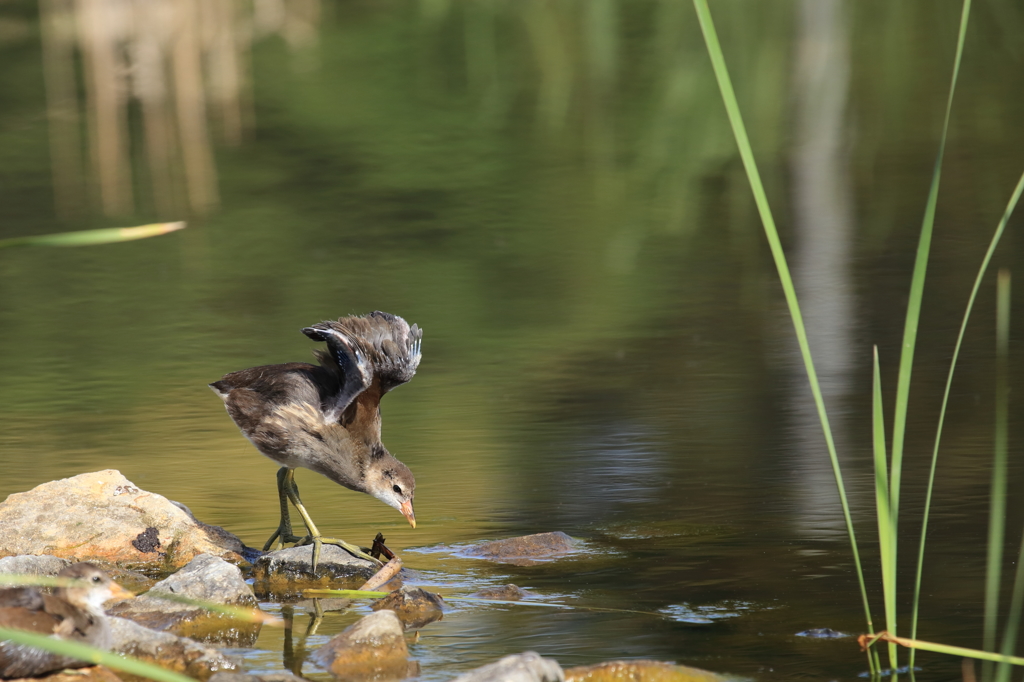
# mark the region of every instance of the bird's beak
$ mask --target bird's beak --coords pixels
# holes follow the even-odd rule
[[[112,583],[110,586],[110,591],[111,595],[108,601],[111,600],[116,600],[132,598],[136,596],[135,594],[116,583]]]
[[[406,517],[410,525],[414,528],[416,527],[416,522],[411,499],[401,503],[400,508],[401,513]]]

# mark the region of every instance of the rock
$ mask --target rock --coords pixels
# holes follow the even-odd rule
[[[429,623],[443,618],[444,601],[439,595],[428,592],[420,588],[403,587],[393,591],[387,596],[372,603],[371,607],[374,611],[387,610],[395,612],[406,630],[419,628]]]
[[[111,616],[110,621],[113,639],[112,650],[186,675],[204,682],[217,672],[224,671],[237,671],[241,669],[240,661],[226,655],[214,648],[205,646],[190,639],[163,632],[157,632],[129,620]]]
[[[538,653],[528,651],[523,653],[507,656],[495,662],[473,670],[456,678],[453,682],[563,682],[565,677],[561,668],[557,662],[551,659],[542,658]]]
[[[231,672],[218,672],[211,677],[208,682],[306,682],[303,678],[287,672],[282,672],[259,674],[260,675]]]
[[[49,555],[17,555],[0,558],[0,574],[17,574],[47,576],[56,576],[64,568],[72,563],[68,560]],[[7,585],[11,584],[0,581],[0,585]]]
[[[257,593],[261,595],[269,594],[294,593],[309,588],[356,589],[377,572],[377,566],[367,560],[354,557],[342,548],[332,545],[323,545],[315,575],[311,570],[312,546],[307,545],[270,552],[258,558],[253,567],[253,576]]]
[[[58,671],[46,676],[34,678],[14,678],[30,682],[122,682],[116,672],[104,666],[92,666],[72,670]],[[9,678],[6,682],[13,682]]]
[[[257,602],[252,590],[244,580],[238,567],[220,558],[207,554],[200,554],[180,571],[157,583],[145,594],[135,599],[122,601],[107,610],[109,614],[127,618],[149,628],[205,641],[212,641],[240,646],[253,646],[258,636],[261,625],[199,607],[160,598],[160,594],[185,597],[226,605],[256,608]]]
[[[814,628],[796,633],[796,636],[803,637],[823,639],[833,639],[851,637],[848,634],[833,630],[829,628]]]
[[[506,601],[517,601],[526,598],[531,595],[514,584],[510,584],[499,587],[489,588],[479,591],[472,596],[477,598]]]
[[[338,679],[365,678],[386,678],[399,679],[406,676],[409,669],[408,652],[401,622],[393,611],[382,610],[364,617],[333,638],[313,653],[311,660],[329,671]]]
[[[574,667],[565,670],[565,682],[725,682],[730,679],[708,671],[659,661],[643,660],[630,660],[628,661],[612,661],[589,666]]]
[[[12,494],[0,506],[0,556],[28,554],[50,554],[63,558],[143,567],[176,568],[184,565],[200,553],[208,553],[241,563],[243,545],[237,537],[218,527],[203,524],[162,496],[139,489],[116,470],[104,470],[42,484],[27,492]]]
[[[504,563],[510,563],[516,565],[532,565],[564,556],[577,548],[577,541],[560,531],[555,531],[499,540],[480,544],[465,551],[467,555]]]

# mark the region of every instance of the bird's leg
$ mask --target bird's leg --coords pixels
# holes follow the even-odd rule
[[[297,486],[294,481],[294,469],[287,469],[283,485],[290,501],[296,508],[303,520],[309,533],[307,537],[301,539],[287,540],[291,542],[296,542],[301,545],[311,541],[313,546],[312,561],[312,569],[315,574],[319,559],[321,548],[324,543],[338,546],[344,549],[354,556],[370,561],[377,566],[383,565],[380,561],[365,553],[357,546],[339,539],[322,537],[305,508],[300,499]]]
[[[294,535],[290,522],[289,495],[286,485],[289,478],[293,481],[294,475],[294,470],[287,467],[281,467],[277,474],[277,479],[280,507],[280,516],[279,527],[264,545],[263,551],[269,551],[273,548],[283,547],[285,543],[296,543],[302,541],[299,537]]]

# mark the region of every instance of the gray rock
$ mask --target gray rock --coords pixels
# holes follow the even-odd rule
[[[292,593],[315,587],[329,587],[339,589],[356,589],[376,573],[378,567],[369,561],[355,557],[339,547],[332,545],[323,545],[315,575],[311,570],[312,546],[307,545],[270,552],[260,557],[253,566],[253,577],[258,595],[269,594]]]
[[[443,618],[444,601],[439,595],[428,592],[420,588],[403,587],[393,591],[387,596],[372,603],[371,607],[374,611],[387,610],[394,611],[406,630],[419,628],[429,623]]]
[[[210,553],[241,563],[242,542],[236,537],[221,528],[203,524],[162,496],[139,489],[116,470],[105,470],[45,483],[27,492],[13,494],[0,504],[0,556],[48,554],[72,560],[166,569],[183,566],[198,554]]]
[[[455,678],[454,682],[564,682],[565,677],[562,669],[558,663],[552,659],[547,659],[532,651],[505,657],[495,662],[476,669]]]
[[[206,601],[218,604],[256,608],[257,602],[252,590],[244,580],[238,567],[220,558],[207,554],[201,554],[176,573],[157,583],[145,594],[135,599],[121,602],[108,609],[109,614],[127,618],[152,629],[170,631],[175,634],[203,640],[245,646],[253,646],[258,636],[260,625],[195,606],[166,599],[159,596],[182,597]]]
[[[578,548],[578,542],[561,531],[555,531],[499,540],[480,544],[466,550],[466,554],[494,561],[519,565],[530,565],[560,557]]]
[[[64,568],[70,565],[70,561],[50,555],[18,555],[0,558],[0,574],[18,574],[48,576],[56,576]],[[0,581],[0,585],[10,584]]]
[[[516,601],[525,599],[532,595],[513,584],[509,584],[498,587],[486,588],[477,592],[473,596],[477,598],[506,601]]]
[[[240,660],[228,656],[214,648],[208,647],[184,637],[180,637],[169,633],[152,630],[127,619],[111,617],[110,621],[113,641],[112,650],[118,653],[125,654],[189,676],[204,682],[217,672],[242,670]]]
[[[369,678],[404,678],[409,672],[408,651],[401,622],[393,611],[382,610],[364,617],[325,644],[312,654],[311,660],[329,671],[338,679]]]
[[[286,672],[268,673],[259,675],[233,672],[218,672],[211,677],[208,682],[306,682],[303,678]]]

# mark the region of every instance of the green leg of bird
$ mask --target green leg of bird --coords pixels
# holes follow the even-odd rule
[[[288,497],[299,513],[308,529],[309,535],[305,538],[287,541],[297,541],[299,545],[313,543],[312,564],[312,571],[315,572],[318,565],[322,544],[331,544],[341,547],[357,558],[365,559],[377,566],[383,566],[382,562],[364,552],[357,546],[340,539],[322,537],[301,501],[297,486],[294,481],[294,469],[287,469],[284,479],[284,484]]]
[[[294,535],[290,521],[289,494],[286,484],[289,478],[289,472],[294,478],[294,470],[287,467],[281,467],[277,474],[277,479],[280,507],[280,518],[279,527],[264,545],[263,551],[269,551],[275,549],[283,548],[285,543],[298,543],[303,539],[298,536]]]

